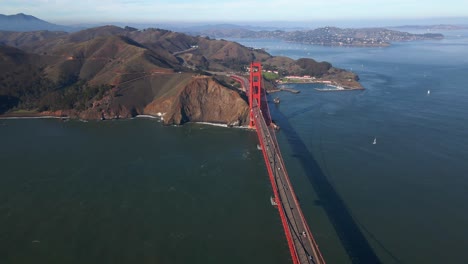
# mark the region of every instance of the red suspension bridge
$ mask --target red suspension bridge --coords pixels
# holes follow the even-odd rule
[[[325,263],[322,255],[305,219],[295,194],[287,173],[273,127],[271,125],[271,118],[264,89],[262,89],[262,77],[261,64],[257,62],[253,62],[250,66],[250,79],[248,85],[245,79],[235,76],[231,76],[243,85],[248,95],[250,108],[250,121],[249,126],[256,130],[263,154],[272,187],[274,194],[274,201],[278,209],[292,259],[294,264],[311,263]]]

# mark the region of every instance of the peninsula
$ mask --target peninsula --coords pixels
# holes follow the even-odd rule
[[[330,81],[347,88],[361,88],[357,74],[333,66],[327,62],[318,62],[312,59],[293,59],[285,57],[275,57],[260,49],[249,48],[234,42],[218,40],[160,29],[139,30],[130,27],[103,26],[71,33],[63,32],[40,31],[22,32],[0,31],[0,116],[50,116],[86,119],[102,119],[129,118],[138,115],[149,115],[161,118],[164,124],[182,124],[186,122],[209,122],[234,126],[247,124],[249,116],[248,105],[245,94],[235,81],[229,78],[230,74],[245,75],[251,61],[260,61],[266,70],[277,72],[280,77],[295,75],[312,77],[316,80]],[[273,81],[266,72],[263,78]]]

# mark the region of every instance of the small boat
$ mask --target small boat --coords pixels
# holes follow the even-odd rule
[[[262,150],[262,147],[258,144],[257,143],[257,148],[258,150]]]
[[[270,199],[270,203],[271,201],[272,206],[277,206],[278,205],[273,197],[271,195]]]
[[[429,91],[428,89],[427,94],[430,95],[430,90]]]
[[[275,100],[273,100],[275,104],[279,104],[280,103],[280,99],[277,97],[275,98],[273,99]]]
[[[270,126],[271,124],[271,128],[272,126],[274,130],[280,130],[280,129],[279,125],[278,125],[273,122],[271,122]]]
[[[374,144],[374,146],[377,142],[375,137],[374,140],[372,144]]]

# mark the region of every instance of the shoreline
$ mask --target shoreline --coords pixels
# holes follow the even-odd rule
[[[297,81],[284,81],[279,83],[280,85],[285,84],[325,84],[325,85],[338,88],[338,87],[342,87],[343,89],[344,90],[365,90],[364,86],[363,88],[358,82],[359,86],[351,86],[338,83],[340,82],[330,80],[326,80],[306,79],[301,79]],[[283,89],[279,88],[275,90],[273,90],[273,92],[277,92],[282,90]],[[335,89],[341,91],[342,89]]]
[[[337,85],[331,84],[326,84],[327,87],[323,88],[314,88],[315,90],[323,92],[343,91],[361,90],[366,90],[362,87],[358,88],[352,88],[344,86]],[[333,87],[331,88],[326,88],[328,87]]]
[[[72,118],[68,116],[61,117],[48,115],[40,116],[16,116],[10,115],[12,116],[6,116],[0,115],[0,120],[20,120],[25,119],[23,120],[30,119],[53,119],[70,120],[74,120],[82,122],[97,121],[122,120],[145,119],[156,120],[159,124],[162,120],[161,116],[145,115],[137,115],[133,117],[129,118],[107,119],[106,120],[92,119],[87,120],[87,119]],[[228,128],[234,128],[250,130],[249,125],[241,126],[230,126],[227,124],[218,123],[204,122],[187,122],[186,124],[198,124],[202,125],[219,127]],[[183,124],[179,125],[171,125],[173,126],[183,126]]]
[[[319,82],[298,82],[300,83],[294,82],[284,82],[281,84],[312,84],[316,83],[325,84],[329,87],[335,87],[333,88],[312,88],[318,91],[348,91],[361,90],[365,90],[365,88],[363,87],[353,87],[337,85],[330,84]],[[289,88],[276,88],[278,89],[267,90],[267,94],[271,94],[284,91],[296,94],[300,93],[300,91],[298,90],[293,89]]]
[[[17,119],[71,119],[70,117],[66,117],[48,116],[0,116],[0,120]],[[78,118],[77,120],[79,120]]]
[[[205,122],[187,122],[187,124],[199,124],[203,125],[219,127],[230,128],[234,128],[250,130],[249,126],[248,125],[244,126],[230,126],[226,124],[217,123]]]
[[[161,117],[160,116],[146,115],[137,115],[129,119],[140,118],[155,119],[161,120]]]
[[[341,89],[333,88],[314,88],[314,90],[316,90],[320,92],[330,92],[347,91],[351,91],[366,90],[363,88],[345,88]]]
[[[295,94],[301,93],[300,92],[300,90],[293,89],[291,88],[281,88],[277,89],[267,90],[267,94],[268,94],[284,91],[289,92]]]

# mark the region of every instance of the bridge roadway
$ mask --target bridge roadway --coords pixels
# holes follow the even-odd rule
[[[297,199],[287,173],[276,137],[274,129],[267,125],[266,119],[271,124],[271,118],[268,106],[266,95],[262,88],[262,100],[261,105],[264,107],[258,107],[257,101],[253,100],[252,110],[257,133],[261,146],[270,180],[278,208],[292,258],[294,264],[301,263],[299,264],[307,263],[324,264],[325,262],[316,242],[308,226]],[[239,82],[244,89],[247,95],[249,94],[249,83],[247,79],[241,76],[235,75],[230,75],[230,77]]]
[[[261,110],[256,105],[255,100],[253,109],[256,127],[272,185],[275,195],[275,199],[278,207],[287,238],[293,260],[293,263],[325,263],[311,232],[308,226],[296,197],[288,176],[276,138],[274,130],[267,126]]]

